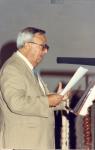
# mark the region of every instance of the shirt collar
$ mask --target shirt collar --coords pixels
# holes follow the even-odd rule
[[[32,71],[33,70],[33,66],[24,55],[20,54],[22,53],[18,51],[16,52],[19,57],[24,60],[24,61],[28,66],[31,70]]]

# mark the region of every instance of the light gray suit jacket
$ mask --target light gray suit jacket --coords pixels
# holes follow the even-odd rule
[[[48,103],[48,99],[46,95],[45,95],[40,87],[38,82],[34,76],[32,74],[30,69],[24,61],[15,53],[14,53],[12,57],[9,58],[3,66],[0,73],[0,105],[2,114],[1,135],[1,143],[0,147],[3,148],[25,149],[39,149],[43,150],[52,148],[53,150],[54,146],[54,117],[53,108],[50,108]],[[43,84],[44,88],[46,94],[50,93],[49,92],[45,84]],[[60,105],[59,108],[63,108],[63,104]]]

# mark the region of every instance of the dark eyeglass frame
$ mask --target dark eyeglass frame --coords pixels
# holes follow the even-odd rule
[[[31,43],[41,46],[42,46],[43,51],[45,49],[49,50],[49,46],[46,44],[42,45],[44,44],[40,44],[33,42],[28,42]]]

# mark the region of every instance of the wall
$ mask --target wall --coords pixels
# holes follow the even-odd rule
[[[12,40],[15,40],[20,29],[21,29],[27,26],[34,26],[42,28],[46,30],[48,38],[48,42],[50,46],[50,51],[45,58],[43,62],[38,68],[38,70],[62,70],[67,69],[71,70],[73,69],[77,69],[79,65],[75,65],[57,64],[56,61],[56,57],[59,56],[63,56],[68,57],[66,56],[83,57],[94,57],[95,53],[95,49],[94,51],[95,45],[95,1],[93,0],[0,0],[0,47],[2,48],[3,45],[8,42]],[[93,66],[86,66],[84,67],[88,68],[91,73],[91,71],[95,72],[95,70]]]

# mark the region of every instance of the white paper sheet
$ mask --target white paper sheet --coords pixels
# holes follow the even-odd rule
[[[95,86],[92,88],[91,88],[88,94],[88,96],[82,108],[79,113],[80,115],[84,116],[88,114],[88,108],[93,105],[93,101],[95,100]]]
[[[85,68],[80,66],[75,73],[66,86],[61,92],[60,95],[64,95],[65,94],[70,90],[71,90],[74,85],[87,73],[88,69]]]

